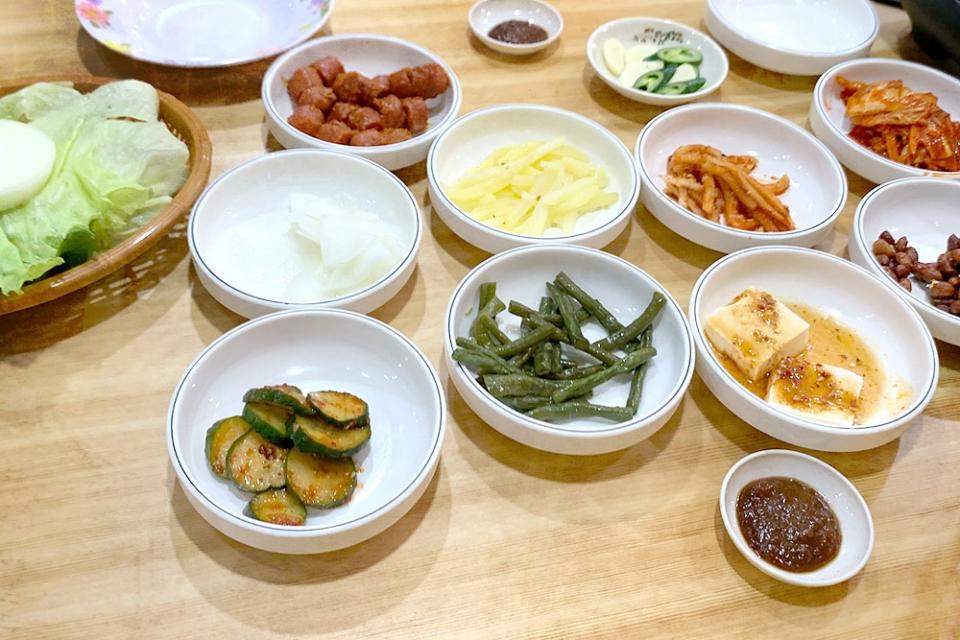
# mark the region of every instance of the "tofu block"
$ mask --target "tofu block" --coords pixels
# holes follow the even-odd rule
[[[707,318],[704,333],[715,349],[732,360],[744,375],[751,381],[759,381],[784,358],[798,354],[807,347],[810,325],[769,293],[752,288],[748,288],[735,298],[731,304],[720,308]]]
[[[783,360],[774,372],[768,390],[767,401],[782,410],[816,422],[839,426],[853,427],[863,386],[863,378],[856,373],[840,367],[810,361],[801,356]]]

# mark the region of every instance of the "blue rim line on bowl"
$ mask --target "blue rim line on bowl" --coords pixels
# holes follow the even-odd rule
[[[930,66],[904,60],[881,58],[860,58],[839,63],[826,71],[819,77],[813,90],[812,97],[815,108],[825,122],[827,127],[835,131],[843,142],[844,147],[850,150],[863,152],[890,168],[919,172],[917,176],[938,177],[949,179],[960,179],[960,171],[952,172],[928,170],[901,163],[896,162],[852,140],[848,133],[835,126],[829,117],[820,95],[826,91],[825,85],[843,70],[848,67],[869,62],[876,62],[898,67],[914,67],[941,77],[949,83],[955,85],[960,83],[958,79]]]
[[[305,535],[332,529],[351,528],[385,510],[408,494],[417,481],[431,465],[431,460],[439,453],[438,448],[442,443],[446,420],[446,402],[437,373],[421,350],[408,338],[388,324],[358,313],[340,309],[297,309],[273,313],[251,320],[225,333],[201,351],[189,366],[178,383],[168,408],[166,436],[168,448],[179,470],[178,479],[182,476],[188,481],[202,500],[220,512],[243,525],[259,527],[271,530],[283,531],[295,535]],[[436,389],[436,399],[439,405],[439,436],[434,441],[424,463],[408,484],[386,503],[371,511],[346,522],[330,525],[320,525],[293,527],[262,522],[248,517],[242,517],[212,501],[194,481],[183,464],[173,432],[174,412],[180,394],[185,383],[202,359],[214,348],[237,333],[253,326],[278,321],[287,315],[310,314],[315,315],[334,314],[346,316],[385,329],[406,343],[424,364]]]
[[[864,245],[869,252],[870,244],[864,233],[862,211],[886,188],[906,182],[931,181],[940,181],[940,178],[930,177],[926,178],[920,177],[904,177],[878,185],[871,190],[860,202],[855,213],[856,231],[856,236],[864,241]],[[902,296],[908,296],[907,303],[913,300],[918,304],[926,304],[921,300],[914,298],[905,292],[901,286],[885,275],[882,277],[877,274],[872,274],[884,282],[889,288]],[[960,323],[960,318],[944,311],[931,304],[926,303],[927,307],[943,317]],[[856,238],[852,237],[851,241],[856,242]]]
[[[626,206],[609,221],[601,226],[574,234],[555,237],[532,236],[512,233],[476,221],[448,198],[438,176],[436,180],[439,195],[450,209],[461,214],[462,218],[473,227],[510,239],[537,240],[546,243],[562,243],[587,235],[593,235],[618,223],[621,217],[635,209],[639,199],[640,183],[636,173],[636,163],[629,150],[617,136],[595,121],[577,113],[559,108],[540,104],[508,103],[478,109],[462,116],[443,131],[433,142],[427,155],[428,175],[437,176],[435,155],[441,141],[449,132],[453,125],[458,125],[474,118],[501,110],[514,109],[531,109],[551,111],[572,117],[601,130],[609,140],[614,141],[626,154],[633,166],[633,194]]]
[[[747,249],[726,255],[715,262],[704,271],[693,286],[694,293],[690,303],[690,320],[696,333],[696,341],[704,344],[710,360],[722,374],[728,383],[735,388],[743,389],[741,383],[736,380],[719,361],[705,337],[699,316],[695,311],[699,306],[702,290],[701,284],[714,272],[727,261],[735,259],[748,252],[776,250],[802,254],[814,252],[828,258],[836,263],[852,267],[873,280],[879,280],[876,276],[860,266],[829,253],[806,248],[774,245]],[[880,430],[892,424],[914,419],[923,412],[918,410],[923,401],[937,385],[939,377],[939,367],[935,365],[933,375],[924,393],[914,394],[916,398],[908,409],[882,423],[851,428],[835,427],[822,424],[783,412],[771,404],[748,392],[742,394],[752,405],[759,409],[772,411],[782,418],[814,431],[831,435],[846,434],[858,430]],[[923,327],[923,334],[926,339],[930,357],[934,362],[939,362],[935,343],[919,313],[897,295],[896,300],[919,325]]]
[[[564,427],[548,422],[534,419],[501,403],[492,397],[496,407],[504,411],[527,426],[541,432],[553,432],[573,433],[588,437],[597,434],[607,434],[629,428],[660,413],[672,403],[679,393],[683,393],[692,377],[695,365],[695,347],[692,334],[687,325],[685,332],[689,354],[683,375],[664,401],[653,410],[642,416],[604,428],[586,430]],[[603,257],[623,264],[642,276],[654,290],[660,291],[666,298],[669,305],[677,312],[684,323],[686,316],[670,292],[643,270],[620,257],[597,249],[575,245],[559,245],[566,249],[573,250],[595,255],[599,254]],[[514,248],[494,255],[486,260],[481,265],[501,260],[517,252],[544,248],[549,245],[534,245]],[[444,317],[448,319],[453,315],[453,303],[459,296],[468,278],[464,278],[451,295]],[[447,349],[456,344],[456,338],[448,321],[446,321]],[[477,383],[473,375],[468,373],[466,377],[471,385],[483,395],[490,396],[488,392]],[[464,365],[457,362],[456,366],[462,371],[469,371]]]
[[[856,51],[876,39],[879,34],[880,22],[877,12],[870,2],[864,1],[864,5],[872,12],[874,26],[870,35],[855,45],[833,52],[812,52],[800,49],[787,48],[754,39],[741,30],[737,28],[724,18],[720,11],[715,8],[712,9],[714,16],[728,29],[740,37],[753,43],[758,46],[782,53],[797,55],[813,58],[827,58],[841,56]],[[713,0],[707,0],[708,5],[715,7]]]
[[[367,294],[381,285],[398,272],[403,270],[416,255],[422,236],[422,225],[420,208],[410,189],[394,174],[371,160],[339,151],[303,148],[277,151],[270,154],[250,159],[232,168],[210,183],[193,207],[188,223],[188,243],[192,254],[201,264],[206,272],[226,288],[239,295],[256,301],[293,307],[324,305],[335,303],[349,303],[356,298]],[[251,164],[264,161],[264,157],[271,157],[277,155],[315,155],[317,154],[344,156],[371,165],[376,169],[382,171],[402,187],[417,212],[414,239],[409,251],[393,270],[362,290],[334,298],[310,302],[290,302],[266,298],[243,291],[226,282],[206,262],[197,248],[195,237],[195,215],[204,201],[217,185],[237,171]]]
[[[750,106],[717,102],[706,102],[694,104],[682,105],[666,111],[656,116],[645,125],[635,142],[634,158],[639,169],[658,193],[664,197],[672,209],[706,228],[714,230],[720,229],[734,236],[746,239],[760,240],[769,239],[789,239],[797,235],[809,233],[834,223],[841,214],[848,196],[848,182],[842,166],[826,145],[814,135],[794,123],[774,114]],[[743,111],[769,118],[786,125],[803,134],[821,150],[831,160],[841,180],[842,186],[840,199],[830,214],[820,222],[813,226],[784,232],[748,232],[712,222],[686,209],[664,194],[648,171],[640,155],[640,151],[644,138],[655,123],[681,110],[701,110],[719,106]]]
[[[413,49],[443,67],[450,81],[448,91],[452,91],[454,101],[448,114],[439,122],[433,125],[426,131],[401,142],[373,147],[374,149],[394,151],[403,150],[423,140],[421,136],[431,130],[442,131],[456,119],[462,102],[462,89],[457,75],[445,60],[435,53],[410,41],[385,35],[364,33],[346,33],[316,38],[315,41],[332,42],[357,38],[370,38]],[[266,109],[288,133],[304,143],[334,150],[350,150],[350,146],[327,142],[303,133],[291,126],[283,116],[278,112],[268,94],[270,89],[267,82],[261,82],[261,101]],[[290,58],[299,53],[300,48],[314,41],[306,41],[296,48],[289,50],[271,63],[271,68],[279,68]]]

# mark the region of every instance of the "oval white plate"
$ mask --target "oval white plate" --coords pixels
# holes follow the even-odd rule
[[[563,31],[564,23],[561,14],[550,5],[539,0],[480,0],[473,5],[468,16],[468,21],[475,36],[493,50],[509,55],[530,55],[546,48],[555,41]],[[495,27],[506,20],[518,20],[530,22],[544,29],[548,35],[547,39],[539,42],[527,44],[517,44],[502,42],[487,35]]]
[[[694,363],[694,349],[689,327],[679,306],[667,290],[642,270],[616,256],[594,249],[569,245],[552,244],[521,247],[491,257],[467,274],[454,291],[446,311],[445,344],[447,366],[454,385],[471,409],[485,422],[508,437],[534,448],[570,455],[590,455],[610,452],[631,446],[651,436],[667,422],[677,409],[692,378]],[[497,296],[506,304],[514,300],[535,308],[546,291],[545,283],[553,280],[561,270],[600,301],[623,323],[629,323],[645,309],[653,293],[658,290],[666,296],[667,303],[654,325],[653,345],[658,353],[648,366],[640,407],[635,417],[628,422],[617,424],[594,418],[553,423],[532,419],[505,406],[480,387],[471,371],[451,358],[456,338],[466,336],[476,312],[479,287],[483,282],[497,282]],[[622,376],[596,388],[590,402],[607,405],[623,405],[629,392],[630,376]],[[519,319],[505,311],[498,318],[507,334],[519,336]],[[583,332],[592,341],[607,334],[596,323],[585,323]]]
[[[370,161],[350,155],[313,149],[301,149],[272,153],[255,158],[226,172],[210,185],[195,205],[188,224],[188,241],[192,258],[202,285],[222,304],[240,315],[250,318],[281,310],[309,306],[324,306],[368,313],[388,302],[405,284],[414,270],[422,233],[419,207],[412,193],[396,176]],[[228,234],[230,229],[257,219],[263,220],[263,233],[276,238],[289,235],[292,218],[286,211],[291,193],[305,193],[327,199],[345,192],[359,207],[376,215],[393,231],[404,251],[402,259],[377,281],[356,292],[331,299],[306,299],[293,297],[278,288],[265,292],[266,285],[255,285],[248,281],[250,262],[260,266],[265,274],[277,270],[274,257],[256,243],[251,246],[237,244]]]
[[[960,318],[940,310],[931,305],[928,289],[915,280],[910,293],[896,283],[881,269],[872,252],[872,244],[885,229],[896,237],[907,236],[911,246],[916,247],[921,261],[932,262],[945,251],[947,238],[952,234],[960,234],[960,182],[939,180],[931,178],[906,178],[887,183],[876,188],[862,199],[856,212],[849,244],[849,253],[853,261],[869,270],[887,283],[902,297],[910,302],[924,320],[934,337],[960,347]]]
[[[419,162],[425,158],[432,141],[456,118],[461,102],[461,89],[459,81],[452,68],[434,53],[414,43],[396,38],[372,34],[345,34],[317,38],[287,52],[272,63],[264,76],[261,92],[270,131],[281,145],[287,148],[309,147],[348,153],[369,159],[391,170],[399,169]],[[443,67],[450,80],[450,87],[442,94],[427,101],[429,112],[428,129],[403,142],[373,147],[358,147],[336,144],[317,139],[294,128],[286,121],[294,111],[287,89],[287,81],[296,70],[323,57],[332,55],[339,57],[347,71],[357,71],[370,76],[393,72],[405,67],[434,63]]]
[[[613,241],[627,225],[637,202],[640,185],[630,152],[615,135],[594,121],[578,114],[554,107],[531,104],[509,104],[479,109],[459,118],[439,136],[431,148],[427,160],[428,186],[432,206],[451,230],[466,241],[486,251],[493,253],[520,246],[546,242],[562,242],[600,248]],[[609,207],[580,216],[573,235],[529,236],[516,234],[493,228],[475,220],[460,209],[444,194],[444,187],[453,183],[495,150],[504,146],[537,140],[546,142],[561,136],[570,144],[588,155],[591,162],[605,169],[610,179],[607,189],[619,193],[619,200]]]
[[[720,511],[726,531],[742,555],[753,565],[769,576],[789,584],[808,587],[825,587],[846,581],[861,571],[870,557],[874,544],[874,525],[869,509],[856,487],[836,469],[811,456],[787,450],[765,450],[746,456],[733,465],[724,478],[720,492]],[[814,571],[802,573],[786,571],[763,560],[748,545],[739,526],[736,509],[739,494],[746,484],[766,477],[789,477],[805,483],[815,489],[824,497],[838,519],[841,530],[841,545],[837,557],[826,565]]]
[[[641,195],[643,204],[659,221],[678,234],[696,243],[718,251],[731,252],[755,246],[778,244],[813,247],[827,236],[842,211],[847,195],[847,179],[838,162],[824,145],[801,127],[776,115],[747,106],[717,103],[704,103],[680,107],[662,113],[649,122],[640,133],[634,150],[643,184]],[[758,166],[752,175],[762,178],[789,175],[791,188],[780,198],[789,208],[798,229],[788,232],[758,232],[742,231],[711,222],[689,211],[663,192],[668,159],[680,145],[707,144],[727,154],[748,154],[759,158]]]
[[[781,73],[804,75],[818,75],[836,63],[865,56],[879,33],[879,19],[875,10],[867,0],[706,0],[705,20],[707,28],[723,45],[742,58],[760,67]]]
[[[325,552],[357,544],[385,530],[407,512],[422,495],[436,468],[445,430],[445,400],[440,381],[428,360],[409,339],[382,322],[343,310],[296,310],[269,315],[243,324],[215,340],[190,364],[173,394],[169,409],[166,439],[173,468],[189,501],[205,520],[226,535],[248,545],[273,552],[297,554]],[[332,388],[355,393],[369,403],[373,435],[368,445],[354,457],[359,471],[357,488],[349,503],[329,511],[310,509],[304,528],[262,523],[243,514],[250,496],[210,471],[204,453],[205,432],[216,420],[241,413],[243,393],[249,388],[278,383],[295,384],[305,391]]]
[[[840,96],[841,89],[835,78],[840,74],[850,79],[873,83],[900,79],[906,86],[915,91],[933,93],[938,99],[939,106],[956,121],[960,121],[960,80],[932,68],[917,63],[890,59],[862,59],[840,64],[830,69],[820,77],[813,91],[809,115],[811,129],[830,149],[845,166],[858,175],[878,184],[905,177],[922,176],[960,179],[960,172],[943,172],[929,171],[899,163],[875,153],[851,139],[849,133],[853,127],[846,115],[845,105]]]
[[[727,57],[722,48],[710,37],[695,29],[674,21],[647,17],[632,17],[615,20],[600,26],[591,34],[586,47],[587,57],[596,74],[611,88],[621,95],[637,102],[660,106],[676,105],[696,100],[716,91],[727,77],[729,65]],[[604,61],[602,49],[604,43],[611,38],[619,40],[628,48],[636,44],[649,44],[659,46],[685,46],[699,51],[704,56],[700,68],[700,75],[707,80],[705,84],[699,91],[690,94],[674,96],[657,94],[623,86],[611,72]]]
[[[212,67],[236,65],[273,56],[305,40],[324,26],[333,12],[334,0],[178,0],[154,0],[150,2],[127,2],[123,0],[75,0],[75,12],[82,26],[91,37],[112,50],[135,59],[169,66],[188,67]]]
[[[726,256],[709,267],[695,283],[690,300],[689,315],[698,354],[698,372],[711,392],[736,415],[762,432],[794,445],[825,451],[859,451],[879,446],[899,437],[923,411],[936,390],[939,368],[936,346],[928,330],[916,312],[884,283],[860,267],[833,255],[808,249],[775,246],[754,248]],[[855,329],[860,337],[873,348],[893,380],[900,378],[910,385],[910,399],[905,408],[896,415],[854,428],[829,426],[785,413],[752,394],[730,375],[716,357],[702,330],[708,316],[750,286],[768,291],[784,301],[805,304],[831,316],[846,326]]]

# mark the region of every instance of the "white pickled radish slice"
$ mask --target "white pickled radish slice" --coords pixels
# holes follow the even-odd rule
[[[603,44],[602,49],[604,61],[606,65],[612,74],[619,76],[623,71],[625,63],[625,47],[617,38],[609,38]]]
[[[56,157],[56,147],[52,139],[42,132],[27,124],[10,120],[0,120],[0,211],[20,205],[38,193],[46,183],[53,169]]]

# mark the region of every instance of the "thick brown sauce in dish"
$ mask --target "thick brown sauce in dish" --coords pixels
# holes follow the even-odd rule
[[[863,386],[859,400],[837,399],[841,402],[849,402],[854,410],[854,424],[862,424],[881,407],[885,399],[885,390],[887,386],[886,373],[880,361],[873,351],[854,331],[814,308],[799,303],[783,303],[810,325],[808,346],[805,354],[808,360],[844,368],[863,377]],[[729,374],[752,393],[762,399],[766,398],[771,375],[780,367],[774,367],[773,371],[759,380],[749,380],[732,360],[715,349],[711,344],[714,354]],[[814,389],[810,389],[810,395],[814,395]]]
[[[797,573],[813,571],[826,565],[838,555],[842,539],[839,521],[823,496],[810,486],[796,479],[783,477],[770,477],[756,480],[744,486],[737,499],[736,510],[739,527],[748,545],[759,557],[778,568]]]
[[[510,44],[531,44],[544,41],[548,39],[549,35],[545,29],[531,22],[519,20],[508,20],[497,25],[489,31],[488,36],[495,40]]]

